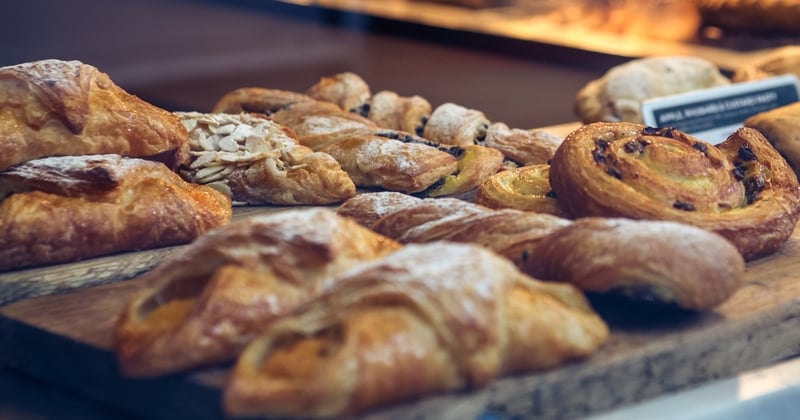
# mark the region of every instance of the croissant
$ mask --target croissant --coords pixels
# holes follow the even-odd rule
[[[226,224],[232,216],[230,199],[214,189],[185,182],[162,163],[133,158],[123,158],[117,155],[85,155],[81,156],[49,157],[25,162],[0,173],[0,270],[76,261],[106,254],[188,243],[207,231]]]
[[[115,328],[115,349],[121,371],[127,376],[152,376],[232,361],[250,340],[262,332],[268,324],[336,284],[339,275],[357,264],[380,257],[397,249],[400,245],[326,209],[298,209],[240,219],[203,236],[166,262],[144,275],[142,281],[145,285],[126,305]]]
[[[215,112],[261,112],[269,114],[272,120],[292,130],[302,144],[316,151],[322,151],[334,157],[359,187],[378,187],[389,190],[435,196],[464,193],[472,190],[489,174],[497,172],[502,164],[502,155],[494,150],[476,147],[467,152],[462,148],[438,148],[412,134],[379,128],[371,121],[357,114],[345,111],[334,103],[316,100],[310,97],[300,100],[297,94],[288,94],[260,88],[242,88],[223,96],[215,107]]]
[[[224,393],[224,406],[228,415],[265,415],[307,417],[351,416],[378,406],[442,392],[480,388],[501,375],[540,370],[590,355],[607,340],[608,328],[577,289],[565,284],[543,283],[524,275],[506,260],[483,248],[467,244],[436,243],[407,246],[378,260],[365,263],[344,274],[336,285],[294,313],[271,324],[264,334],[246,348],[238,360]]]
[[[422,199],[391,192],[360,194],[344,202],[337,211],[340,215],[352,218],[377,232],[395,239],[402,243],[426,243],[434,241],[449,241],[482,245],[509,259],[524,272],[536,278],[572,283],[588,292],[624,294],[635,300],[666,303],[690,310],[706,310],[723,302],[742,285],[744,273],[744,261],[737,249],[720,235],[689,225],[673,222],[604,218],[586,218],[573,221],[555,216],[512,209],[495,210],[454,198]]]
[[[47,156],[96,154],[116,154],[132,157],[153,157],[164,154],[174,156],[158,156],[165,161],[175,160],[175,154],[187,141],[186,130],[175,115],[152,105],[126,92],[95,67],[76,61],[65,61],[50,59],[0,68],[0,167],[0,171],[20,163]]]
[[[595,123],[583,127],[569,134],[551,161],[550,182],[561,207],[574,217],[594,216],[668,220],[694,225],[721,235],[733,243],[747,261],[773,253],[783,245],[792,233],[800,215],[800,192],[796,175],[784,159],[757,130],[742,127],[723,142],[715,146],[674,129],[656,129],[633,123]]]
[[[209,185],[231,196],[235,203],[249,204],[308,205],[321,205],[337,203],[355,195],[355,184],[330,155],[313,151],[309,148],[301,145],[292,136],[291,132],[266,118],[257,114],[209,114],[194,112],[178,112],[178,116],[189,131],[190,160],[179,168],[179,173],[186,179],[192,182]]]

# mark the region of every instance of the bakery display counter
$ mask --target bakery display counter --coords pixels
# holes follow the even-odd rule
[[[477,110],[512,127],[538,128],[562,137],[580,126],[572,108],[579,89],[617,63],[648,54],[698,54],[730,70],[740,61],[762,55],[785,41],[729,48],[727,39],[684,40],[643,38],[617,33],[603,33],[588,25],[565,25],[570,16],[549,1],[520,7],[508,2],[488,8],[421,1],[377,0],[348,1],[258,0],[229,2],[189,0],[152,0],[128,1],[81,0],[66,9],[53,0],[33,0],[12,6],[15,18],[0,28],[0,36],[21,40],[0,50],[0,66],[47,58],[76,59],[98,66],[129,92],[168,110],[208,112],[223,93],[248,85],[300,92],[323,77],[350,70],[364,77],[375,91],[388,88],[404,95],[422,94],[435,105],[451,101]],[[674,418],[678,409],[684,418],[715,420],[750,417],[791,418],[800,415],[800,360],[800,276],[800,231],[796,229],[779,253],[748,263],[743,273],[746,284],[728,302],[708,312],[655,312],[654,319],[631,319],[611,301],[592,301],[611,322],[610,340],[594,356],[550,369],[500,378],[486,387],[468,392],[441,393],[368,412],[363,418],[497,419],[502,418],[550,418],[600,420]],[[121,309],[133,294],[146,287],[142,274],[166,262],[185,244],[90,258],[77,262],[0,272],[0,420],[67,418],[224,418],[219,401],[231,368],[222,366],[148,379],[121,376],[113,349],[113,329]],[[235,207],[233,220],[293,211],[296,207],[269,205]]]
[[[438,33],[441,38],[457,37],[461,34],[482,35],[507,41],[546,45],[605,55],[631,58],[644,56],[681,54],[702,56],[727,69],[733,69],[743,62],[760,58],[774,48],[798,43],[800,39],[797,29],[767,33],[762,29],[750,30],[742,24],[737,27],[722,27],[708,23],[708,18],[690,1],[646,2],[539,1],[533,0],[499,1],[373,0],[266,0],[249,4],[268,8],[269,3],[280,3],[313,9],[340,12],[350,15],[343,22],[361,21],[365,18],[374,20],[366,25],[389,26],[411,35],[421,27],[438,29],[449,33]],[[765,18],[743,10],[738,16],[753,16],[763,22]],[[411,25],[397,28],[396,23]]]

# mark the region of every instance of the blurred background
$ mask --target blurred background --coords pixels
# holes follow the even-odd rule
[[[573,96],[587,82],[602,75],[608,68],[634,57],[655,54],[697,54],[727,67],[777,46],[796,43],[796,19],[787,26],[751,27],[736,21],[734,12],[712,13],[712,6],[700,7],[700,3],[730,3],[723,1],[590,1],[510,0],[247,0],[225,1],[199,0],[31,0],[5,4],[0,29],[0,66],[47,58],[77,59],[100,68],[127,90],[170,110],[209,110],[222,94],[237,87],[256,86],[302,91],[324,76],[347,70],[360,74],[375,91],[386,89],[405,95],[419,94],[434,104],[453,102],[485,112],[490,119],[523,129],[573,121]]]

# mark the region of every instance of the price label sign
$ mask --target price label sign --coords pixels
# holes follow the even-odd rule
[[[706,141],[713,143],[722,142],[737,129],[741,127],[747,118],[761,112],[787,105],[797,101],[800,97],[800,89],[797,76],[790,74],[751,82],[737,83],[727,86],[699,90],[682,94],[656,98],[645,101],[642,106],[642,113],[645,124],[658,128],[673,127]]]

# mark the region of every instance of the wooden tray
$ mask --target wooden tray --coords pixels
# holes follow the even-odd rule
[[[4,272],[0,272],[0,305],[31,297],[63,292],[79,288],[92,286],[130,279],[158,265],[170,256],[176,250],[186,245],[182,245],[142,251],[121,253],[88,259],[84,261]],[[279,207],[235,207],[233,215],[234,219],[251,215],[268,213],[286,209]]]
[[[779,253],[748,264],[747,284],[721,307],[706,313],[635,310],[618,302],[592,300],[613,329],[610,340],[600,351],[587,360],[540,373],[500,379],[487,388],[475,392],[440,395],[366,414],[365,418],[417,418],[446,419],[510,417],[539,418],[574,418],[595,413],[769,364],[800,353],[800,229]],[[228,368],[221,368],[148,380],[123,378],[119,375],[111,346],[112,328],[123,303],[140,285],[138,278],[18,301],[0,308],[0,363],[60,387],[64,387],[147,418],[182,418],[215,419],[223,417],[220,402],[221,390],[227,380]],[[264,210],[252,209],[247,214],[257,213]]]

